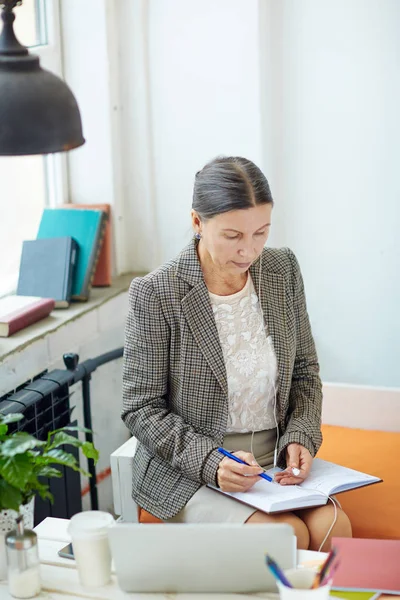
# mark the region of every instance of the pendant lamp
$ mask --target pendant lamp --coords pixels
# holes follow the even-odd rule
[[[80,112],[73,93],[63,80],[40,66],[39,57],[30,53],[27,48],[20,44],[15,35],[13,25],[15,18],[13,10],[17,5],[21,4],[21,0],[0,0],[2,11],[1,15],[3,26],[0,38],[0,156],[9,156],[43,154],[67,151],[81,146],[84,142]]]

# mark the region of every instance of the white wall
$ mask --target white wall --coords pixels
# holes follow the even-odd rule
[[[272,88],[281,87],[280,106],[276,105],[272,121],[276,143],[269,173],[276,200],[275,225],[279,233],[279,244],[291,246],[299,257],[306,283],[309,308],[325,380],[382,386],[399,386],[400,326],[400,246],[398,232],[400,221],[398,158],[400,87],[399,67],[400,45],[398,26],[400,19],[400,4],[394,0],[337,0],[333,2],[317,0],[283,0],[272,7],[270,24],[275,41],[272,51]],[[268,123],[263,134],[268,137]]]
[[[118,6],[119,11],[123,114],[127,132],[124,136],[124,165],[128,175],[126,205],[130,241],[128,248],[134,270],[151,268],[176,255],[191,237],[190,216],[192,190],[195,172],[218,154],[242,154],[257,162],[261,160],[260,100],[258,50],[258,2],[238,0],[204,0],[200,1],[174,0],[150,0],[146,2],[121,0]]]

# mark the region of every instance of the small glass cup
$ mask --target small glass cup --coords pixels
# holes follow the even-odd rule
[[[30,530],[24,530],[22,521],[17,520],[17,529],[8,533],[5,538],[8,570],[8,585],[11,596],[21,599],[33,598],[39,594],[41,590],[40,566],[36,533]]]

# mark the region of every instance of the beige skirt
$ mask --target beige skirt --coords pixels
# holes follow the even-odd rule
[[[193,496],[179,513],[165,522],[170,523],[221,523],[225,522],[244,523],[256,510],[232,498],[224,495],[206,486],[202,486]],[[259,464],[265,468],[271,468],[273,464],[274,453],[276,441],[276,429],[271,429],[253,433],[241,433],[225,434],[223,447],[232,453],[240,450],[253,453]]]

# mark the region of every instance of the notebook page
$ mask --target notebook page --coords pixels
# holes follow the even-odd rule
[[[305,500],[317,497],[317,501],[319,500],[318,495],[312,494],[309,490],[302,489],[298,486],[283,486],[260,479],[248,492],[223,492],[223,493],[266,512],[284,510],[288,507],[294,508],[303,506],[307,506],[310,504]],[[216,490],[222,492],[217,488],[211,487]]]
[[[317,490],[328,495],[337,492],[355,488],[366,484],[380,481],[379,478],[317,458],[313,460],[311,472],[305,482],[300,485],[301,489]]]

